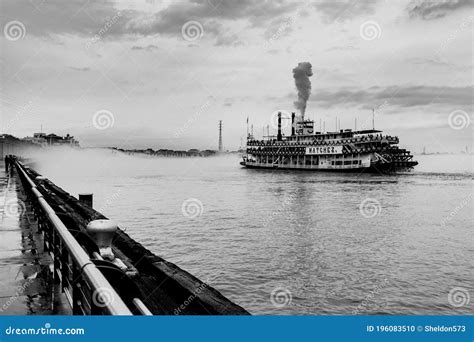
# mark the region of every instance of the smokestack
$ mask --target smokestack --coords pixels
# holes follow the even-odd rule
[[[308,62],[302,62],[297,65],[293,70],[293,76],[295,80],[295,85],[298,92],[298,100],[294,102],[297,109],[300,110],[303,121],[304,118],[307,102],[309,98],[311,90],[311,83],[309,77],[313,75],[312,70],[312,65]]]
[[[292,122],[292,127],[291,134],[292,136],[295,135],[295,112],[292,112],[292,118],[291,116]]]
[[[278,127],[277,140],[280,141],[282,140],[281,125],[281,112],[278,112]]]

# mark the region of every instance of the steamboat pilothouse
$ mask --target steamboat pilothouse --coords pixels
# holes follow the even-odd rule
[[[398,147],[399,139],[395,136],[384,135],[381,131],[373,129],[365,130],[354,130],[348,129],[331,132],[314,132],[314,121],[306,120],[302,117],[297,121],[295,113],[291,113],[291,136],[282,135],[282,114],[278,112],[278,132],[276,137],[268,135],[260,140],[256,140],[251,133],[247,135],[247,146],[241,165],[250,168],[261,168],[334,171],[356,171],[387,172],[406,171],[411,169],[419,163],[413,160],[413,155],[408,151]]]

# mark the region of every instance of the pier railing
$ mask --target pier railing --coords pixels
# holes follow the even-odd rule
[[[45,247],[53,258],[54,264],[53,279],[59,283],[75,315],[133,315],[125,303],[68,229],[62,222],[53,209],[46,201],[34,182],[25,171],[23,165],[15,160],[15,165],[26,193],[32,204],[33,210],[38,222],[39,228],[44,237]]]

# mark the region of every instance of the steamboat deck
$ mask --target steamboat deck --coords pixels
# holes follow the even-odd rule
[[[349,129],[323,133],[319,132],[313,133],[313,121],[308,120],[295,123],[295,113],[292,113],[292,131],[290,136],[283,136],[281,129],[281,113],[278,113],[278,133],[276,137],[268,137],[261,140],[255,139],[252,135],[248,135],[246,152],[240,165],[250,168],[326,171],[365,172],[390,172],[411,170],[417,164],[409,150],[398,148],[399,137],[384,135],[383,132],[375,129],[354,131]]]

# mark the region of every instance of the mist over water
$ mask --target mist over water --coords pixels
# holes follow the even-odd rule
[[[203,158],[163,158],[127,155],[107,150],[93,150],[50,149],[34,154],[33,167],[73,195],[83,192],[94,192],[94,207],[119,223],[120,227],[152,251],[211,284],[226,296],[255,314],[470,314],[469,305],[458,308],[449,305],[448,294],[453,287],[470,288],[474,280],[472,269],[473,155],[429,155],[415,157],[420,163],[412,173],[396,176],[252,170],[240,168],[238,155]],[[285,306],[274,306],[269,297],[276,288],[285,289],[292,297]],[[380,205],[374,217],[364,217],[359,207],[365,199],[375,199]],[[194,211],[186,211],[182,203],[192,203]]]

